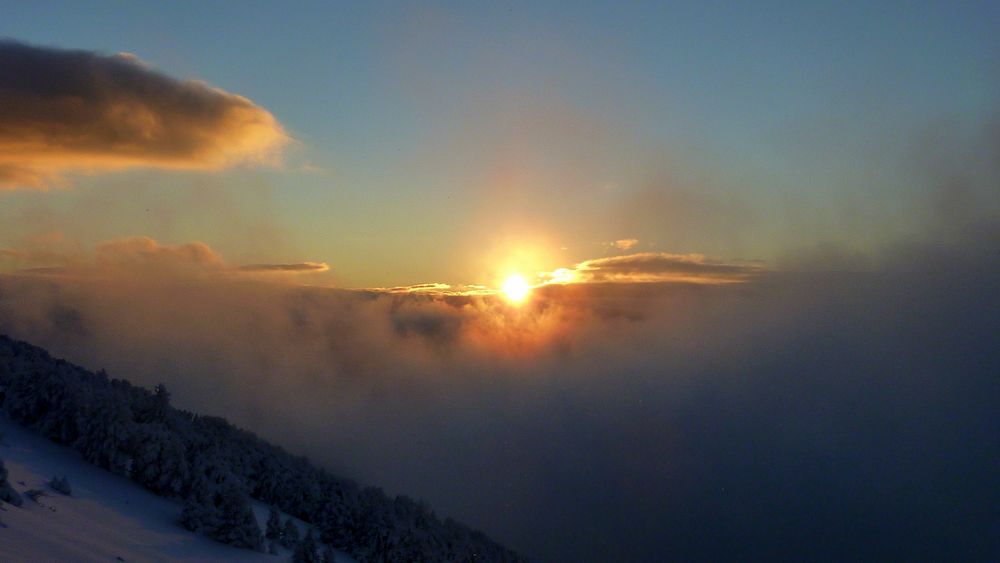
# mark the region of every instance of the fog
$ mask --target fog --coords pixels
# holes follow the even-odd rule
[[[429,501],[439,514],[455,516],[540,561],[779,558],[942,558],[962,553],[973,559],[1000,553],[1000,433],[1000,378],[1000,284],[997,229],[986,222],[955,243],[912,242],[888,247],[880,268],[865,272],[768,272],[743,283],[712,285],[673,283],[597,283],[543,287],[520,309],[491,296],[426,296],[329,289],[234,275],[195,275],[187,269],[109,269],[36,271],[0,277],[0,329],[83,365],[148,386],[164,381],[181,408],[221,415],[345,476]]]

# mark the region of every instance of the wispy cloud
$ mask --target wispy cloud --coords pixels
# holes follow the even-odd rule
[[[620,239],[615,241],[610,245],[620,250],[626,251],[631,249],[639,243],[638,239],[631,238],[629,239]]]
[[[369,288],[365,290],[380,293],[417,294],[456,295],[468,295],[491,294],[497,291],[480,285],[455,285],[438,282],[416,284],[391,287]]]
[[[381,291],[391,293],[409,293],[432,292],[447,292],[452,290],[452,286],[450,284],[442,283],[424,283],[420,284],[417,284],[405,286],[399,286],[387,288],[374,288],[375,291]]]
[[[63,183],[66,172],[92,173],[138,167],[215,170],[241,163],[274,162],[289,137],[272,114],[243,97],[197,81],[176,79],[155,71],[130,54],[107,55],[89,51],[37,47],[11,41],[0,42],[0,188],[43,188]]]
[[[203,242],[195,242],[177,245],[164,245],[149,237],[133,237],[100,243],[96,250],[96,264],[104,268],[139,268],[148,269],[181,268],[192,268],[209,271],[222,269],[226,266],[222,257]]]
[[[244,265],[237,268],[239,271],[250,272],[280,272],[289,273],[312,272],[324,272],[329,270],[329,266],[324,262],[300,262],[297,263],[259,264]]]
[[[102,242],[96,246],[92,254],[68,248],[57,232],[30,240],[25,248],[0,248],[0,265],[12,266],[17,273],[24,275],[50,275],[77,276],[128,274],[167,276],[212,275],[258,275],[273,276],[328,272],[329,266],[326,262],[310,261],[286,263],[264,263],[245,265],[232,265],[206,243],[198,241],[173,245],[161,243],[149,237],[130,237]]]
[[[582,261],[571,268],[563,268],[539,275],[544,283],[638,283],[661,282],[715,283],[726,283],[743,281],[763,271],[763,266],[759,263],[751,262],[729,263],[708,258],[700,254],[640,253],[628,255]]]

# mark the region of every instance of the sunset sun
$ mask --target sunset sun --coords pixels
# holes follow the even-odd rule
[[[519,274],[512,274],[506,278],[501,288],[503,293],[508,300],[516,304],[524,302],[528,296],[530,291],[530,287],[525,278]]]

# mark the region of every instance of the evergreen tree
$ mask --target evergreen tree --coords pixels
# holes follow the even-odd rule
[[[65,495],[71,495],[72,491],[71,486],[66,476],[61,477],[53,476],[48,485],[53,489]]]
[[[317,551],[318,547],[311,527],[305,537],[298,545],[293,553],[292,559],[292,563],[321,563]]]
[[[273,506],[271,506],[269,512],[268,519],[266,525],[266,532],[265,537],[270,540],[279,540],[282,536],[282,532],[279,511]]]
[[[250,506],[245,497],[235,485],[229,484],[217,497],[217,524],[213,530],[209,531],[210,536],[222,542],[238,547],[261,551],[263,545],[262,535],[258,524]]]
[[[4,501],[16,506],[21,506],[24,502],[19,495],[8,482],[8,470],[6,469],[2,460],[0,460],[0,501]]]
[[[300,538],[299,531],[290,516],[285,522],[280,539],[280,543],[285,547],[291,549],[296,547],[299,543]]]
[[[180,524],[185,528],[191,531],[202,531],[213,530],[215,526],[215,512],[212,506],[195,497],[189,497],[184,503],[180,518]]]
[[[180,519],[181,525],[190,531],[203,531],[211,533],[217,525],[217,516],[210,484],[203,477],[196,480],[192,486],[192,490],[185,500]]]

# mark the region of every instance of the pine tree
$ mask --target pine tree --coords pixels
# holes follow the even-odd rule
[[[48,485],[53,489],[65,495],[71,495],[72,491],[71,486],[66,476],[61,477],[53,476]]]
[[[291,549],[296,547],[299,543],[300,538],[299,531],[290,516],[285,522],[280,539],[280,543],[285,547]]]
[[[199,476],[192,484],[190,493],[185,500],[180,519],[181,525],[190,531],[204,531],[209,534],[213,533],[218,523],[218,516],[215,505],[212,486],[204,476]]]
[[[19,495],[8,482],[8,472],[4,465],[2,460],[0,460],[0,501],[5,501],[15,506],[21,506],[24,502]]]
[[[204,506],[198,502],[196,498],[190,497],[184,502],[179,521],[184,528],[191,531],[199,531],[204,528],[205,514],[206,512]]]
[[[279,511],[273,506],[271,506],[269,512],[268,519],[266,525],[266,532],[265,537],[270,540],[279,540],[282,536],[282,532]]]
[[[245,497],[235,485],[229,485],[218,495],[218,524],[209,535],[222,542],[238,547],[261,551],[263,545],[262,535],[258,524],[250,506]]]
[[[293,563],[321,563],[317,551],[317,544],[311,527],[305,537],[298,545],[293,553],[292,560]]]

